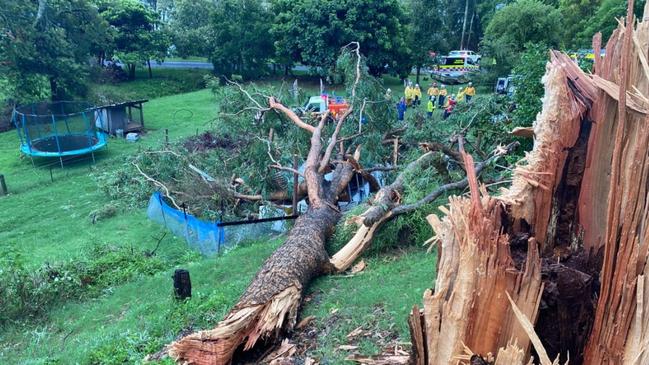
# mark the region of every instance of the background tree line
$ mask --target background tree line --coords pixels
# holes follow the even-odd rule
[[[492,75],[505,75],[523,59],[522,54],[550,48],[576,49],[589,47],[592,33],[602,31],[606,40],[616,25],[615,17],[624,15],[626,1],[610,0],[263,0],[5,0],[0,11],[0,82],[5,88],[4,97],[18,102],[49,97],[59,99],[81,96],[93,65],[107,67],[107,61],[118,61],[128,79],[134,79],[136,66],[163,60],[170,55],[206,57],[214,65],[215,73],[230,77],[234,74],[247,78],[255,78],[274,72],[289,73],[295,64],[305,65],[321,76],[331,75],[338,49],[352,41],[359,41],[371,75],[390,74],[405,78],[414,67],[418,71],[432,63],[431,53],[444,54],[450,50],[464,48],[481,52]],[[642,0],[635,3],[638,11],[645,5]]]

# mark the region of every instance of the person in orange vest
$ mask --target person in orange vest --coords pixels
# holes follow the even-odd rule
[[[476,92],[475,87],[474,88],[472,82],[469,82],[467,87],[464,89],[464,93],[467,103],[470,103],[472,98],[474,97]]]
[[[439,94],[439,88],[437,87],[437,83],[433,83],[427,91],[427,95],[428,95],[430,100],[434,103],[438,102],[437,101],[437,98]]]

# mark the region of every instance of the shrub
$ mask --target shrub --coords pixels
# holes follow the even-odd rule
[[[164,269],[166,265],[160,258],[131,248],[106,245],[97,245],[81,257],[71,261],[53,264],[47,263],[37,268],[31,268],[27,266],[21,254],[10,245],[0,253],[0,298],[3,298],[3,304],[0,308],[0,324],[15,320],[32,318],[46,313],[53,304],[66,300],[98,296],[105,288],[123,283],[138,275],[151,275]]]

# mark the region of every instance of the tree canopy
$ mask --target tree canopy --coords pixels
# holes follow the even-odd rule
[[[0,19],[2,19],[2,31],[0,37],[0,66],[3,74],[8,77],[13,87],[13,96],[20,100],[28,100],[35,97],[39,98],[48,94],[54,99],[62,99],[70,95],[84,94],[84,76],[87,72],[87,59],[107,38],[107,27],[98,15],[97,9],[85,0],[61,0],[45,2],[31,2],[6,0],[0,10]]]
[[[508,70],[515,65],[519,55],[528,43],[543,44],[549,47],[559,48],[561,41],[561,30],[560,15],[557,9],[538,0],[519,0],[502,8],[494,14],[485,31],[485,35],[482,44],[482,49],[494,58],[497,64],[496,70]]]
[[[214,2],[209,0],[176,0],[170,12],[169,26],[175,48],[176,54],[182,57],[195,56],[209,56],[209,46],[211,34],[210,21],[210,15],[214,10]]]
[[[299,62],[325,71],[333,67],[339,49],[350,42],[356,41],[360,42],[362,54],[367,57],[367,63],[371,74],[376,75],[387,72],[402,73],[411,66],[407,58],[408,50],[404,25],[404,11],[398,0],[382,0],[378,1],[366,0],[326,0],[322,1],[308,0],[275,0],[273,8],[277,11],[272,27],[272,33],[276,39],[275,44],[279,55],[285,57],[291,54]]]
[[[270,25],[268,21],[270,15],[267,8],[261,3],[255,0],[224,0],[218,2],[210,18],[211,37],[209,47],[211,60],[217,73],[228,76],[234,73],[245,76],[255,76],[265,73],[267,69],[267,62],[272,54],[272,42],[268,34],[270,30]]]
[[[113,35],[113,42],[111,51],[117,59],[127,65],[130,80],[135,78],[135,69],[137,64],[146,62],[152,59],[161,60],[165,58],[169,43],[169,37],[158,22],[158,14],[150,7],[136,0],[105,0],[100,2],[100,15],[110,24]]]

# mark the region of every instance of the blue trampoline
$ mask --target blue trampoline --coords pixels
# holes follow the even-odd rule
[[[106,135],[98,129],[96,125],[101,125],[101,115],[92,104],[85,102],[61,102],[45,102],[16,107],[13,112],[12,119],[17,129],[21,144],[20,148],[23,153],[31,157],[57,157],[63,165],[63,157],[92,154],[94,161],[94,152],[107,144]]]

